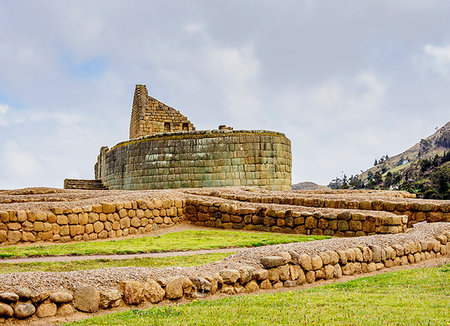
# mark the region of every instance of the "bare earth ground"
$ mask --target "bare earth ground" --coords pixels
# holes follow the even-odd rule
[[[242,295],[257,295],[267,293],[294,291],[303,290],[334,283],[343,283],[354,279],[403,270],[438,267],[450,263],[450,257],[440,257],[442,258],[433,259],[420,262],[415,264],[400,266],[396,266],[391,268],[358,275],[344,276],[338,279],[324,280],[317,281],[311,284],[305,284],[289,288],[281,288],[269,290],[259,290],[250,294],[239,294]],[[32,326],[45,325],[57,325],[71,321],[75,321],[102,315],[129,310],[130,306],[124,306],[122,307],[100,311],[96,313],[86,313],[76,312],[75,314],[65,317],[54,317],[46,318],[44,321],[35,317],[31,319],[24,321],[17,320],[13,321],[11,320],[4,323],[4,325],[10,325],[23,326],[28,325]],[[143,309],[150,308],[154,306],[163,306],[184,304],[191,302],[186,299],[182,299],[175,302],[169,302],[165,301],[156,305],[147,303],[136,306],[137,309]],[[198,301],[215,300],[229,296],[225,294],[214,294],[202,299],[196,299]]]

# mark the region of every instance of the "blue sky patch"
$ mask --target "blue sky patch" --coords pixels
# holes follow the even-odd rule
[[[90,58],[90,59],[82,61],[78,61],[70,55],[66,53],[63,53],[60,58],[61,62],[66,70],[72,77],[82,79],[92,79],[101,76],[105,71],[107,66],[106,59],[99,57]]]

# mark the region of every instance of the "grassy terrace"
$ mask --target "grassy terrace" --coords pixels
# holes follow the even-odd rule
[[[331,238],[324,236],[311,236],[269,233],[241,232],[214,230],[215,231],[204,230],[198,231],[190,230],[178,232],[170,233],[159,236],[151,236],[139,238],[118,240],[87,242],[80,242],[65,244],[52,245],[0,247],[0,258],[35,256],[76,255],[105,254],[121,254],[154,252],[177,251],[234,247],[253,247],[276,244],[309,241]]]
[[[140,258],[117,260],[102,259],[96,260],[87,260],[67,262],[44,262],[22,263],[0,263],[0,274],[5,273],[28,272],[64,272],[80,270],[86,270],[106,268],[119,267],[166,267],[175,266],[180,267],[197,266],[220,260],[232,254],[233,253],[213,253],[211,254],[205,254],[185,256],[180,256],[157,258]]]
[[[185,305],[159,306],[146,310],[132,310],[125,312],[106,315],[64,325],[131,325],[135,326],[152,325],[317,325],[449,325],[450,290],[448,286],[450,282],[450,264],[445,267],[403,271],[362,278],[347,282],[317,287],[309,290],[247,296],[236,296],[212,301],[194,302]]]

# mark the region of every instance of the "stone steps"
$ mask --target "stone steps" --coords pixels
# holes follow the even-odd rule
[[[108,188],[104,186],[101,180],[93,180],[73,179],[65,179],[64,182],[64,189],[72,189],[93,190],[108,190]]]

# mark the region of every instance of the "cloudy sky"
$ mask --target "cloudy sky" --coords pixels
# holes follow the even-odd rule
[[[350,0],[346,1],[296,0],[267,1],[263,0],[146,1],[132,0],[66,0],[0,1],[0,188],[16,188],[28,186],[47,186],[62,187],[64,178],[93,178],[93,167],[101,145],[112,146],[127,138],[133,92],[136,84],[146,84],[150,95],[181,111],[200,129],[214,129],[220,124],[232,125],[236,129],[265,129],[283,132],[292,140],[293,160],[293,182],[310,181],[325,184],[342,173],[355,174],[371,166],[375,158],[399,153],[445,124],[450,118],[450,0]]]

